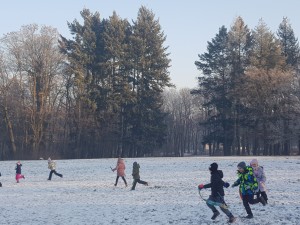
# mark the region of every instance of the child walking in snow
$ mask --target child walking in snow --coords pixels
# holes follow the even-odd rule
[[[52,179],[52,175],[53,173],[58,176],[62,178],[63,176],[63,175],[56,172],[56,162],[52,160],[51,159],[49,156],[48,161],[48,169],[49,169],[51,170],[49,176],[48,180],[51,180]]]
[[[16,173],[16,180],[18,184],[20,182],[18,181],[22,178],[25,179],[25,176],[21,174],[21,169],[22,165],[19,160],[16,164],[16,169],[15,167]]]
[[[261,195],[263,197],[267,205],[268,198],[266,192],[266,188],[265,181],[266,183],[266,178],[265,174],[264,169],[263,167],[258,165],[258,161],[257,159],[253,159],[250,163],[250,165],[253,169],[254,173],[255,178],[256,177],[258,184],[259,189],[257,193],[256,194],[258,199],[260,196]]]
[[[148,186],[148,182],[147,182],[140,180],[139,170],[140,166],[137,162],[134,162],[133,165],[132,175],[134,180],[133,182],[133,186],[132,186],[131,190],[135,190],[136,184],[138,183],[143,184],[147,186]]]
[[[249,219],[253,218],[253,214],[250,207],[249,203],[252,204],[256,204],[260,202],[261,202],[265,207],[266,203],[262,197],[255,199],[254,198],[255,191],[258,189],[258,183],[254,175],[252,167],[248,166],[247,167],[245,162],[241,162],[237,165],[238,169],[238,178],[231,187],[239,186],[239,191],[240,191],[243,203],[244,206],[248,215],[244,217]]]
[[[213,216],[210,218],[215,221],[216,217],[220,215],[220,213],[216,208],[213,203],[218,203],[223,205],[225,204],[226,205],[224,198],[225,192],[224,194],[224,190],[223,186],[228,187],[230,185],[222,180],[223,176],[223,174],[222,170],[218,170],[218,164],[216,163],[212,163],[209,168],[211,175],[210,183],[206,184],[205,185],[201,184],[198,186],[199,190],[203,189],[204,188],[211,188],[211,194],[208,199],[206,203],[209,208],[213,211]],[[227,215],[229,219],[228,221],[229,223],[233,223],[236,219],[233,215],[227,208],[220,206],[220,209]]]
[[[113,170],[112,168],[113,173],[116,169],[117,171],[117,175],[116,180],[114,186],[117,186],[119,177],[121,177],[122,178],[124,182],[126,187],[127,187],[127,182],[125,178],[125,163],[123,159],[119,157],[117,163],[116,167]]]

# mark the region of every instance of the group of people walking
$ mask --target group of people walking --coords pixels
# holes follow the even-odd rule
[[[245,218],[249,219],[253,218],[253,214],[249,204],[255,204],[260,203],[264,206],[267,204],[268,200],[265,183],[266,179],[265,173],[263,167],[258,165],[258,159],[253,159],[248,167],[244,161],[237,164],[237,172],[238,178],[231,186],[232,187],[239,186],[239,193],[248,216],[245,216]],[[220,208],[229,218],[228,222],[233,223],[236,219],[226,206],[227,206],[224,199],[224,187],[228,188],[230,183],[222,181],[223,175],[222,170],[218,170],[218,163],[212,163],[209,168],[211,175],[210,183],[206,184],[202,184],[198,185],[199,191],[205,188],[211,188],[211,194],[206,202],[207,206],[211,209],[213,213],[212,220],[215,220],[220,214],[220,213],[215,206],[220,206]]]
[[[124,182],[126,187],[127,187],[127,182],[125,178],[125,164],[124,160],[120,157],[119,156],[116,167],[112,169],[113,173],[115,171],[117,171],[117,175],[116,180],[114,186],[117,186],[119,178],[120,177],[122,178]],[[148,182],[147,182],[140,180],[140,171],[139,173],[140,165],[136,162],[134,162],[133,165],[132,174],[133,178],[133,182],[131,190],[135,190],[136,184],[139,183],[148,186]]]

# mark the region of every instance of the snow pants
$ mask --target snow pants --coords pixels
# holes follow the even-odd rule
[[[260,196],[261,195],[264,199],[266,202],[267,204],[268,198],[266,192],[264,191],[261,192],[262,191],[257,192],[256,196],[257,196],[258,199]]]
[[[212,196],[210,195],[208,199],[209,200],[213,202],[215,202],[225,204],[224,198],[223,200],[220,196]],[[220,208],[224,214],[226,214],[229,218],[233,216],[231,212],[230,213],[229,209],[226,209],[222,207],[220,207]],[[214,205],[208,203],[210,202],[208,200],[206,203],[209,208],[214,212],[212,213],[218,212],[218,211]]]
[[[25,179],[24,175],[20,174],[16,174],[16,180],[18,184],[20,182],[18,181],[22,178]]]
[[[248,215],[253,215],[249,203],[252,204],[256,204],[261,202],[261,200],[259,198],[255,199],[254,200],[254,195],[244,195],[242,196],[243,204],[244,206]]]
[[[136,184],[138,183],[142,184],[147,185],[148,183],[139,179],[134,179],[132,188],[131,189],[131,190],[135,190]]]
[[[52,179],[52,175],[53,173],[58,176],[62,178],[63,176],[63,175],[56,172],[56,170],[51,170],[49,176],[48,180],[51,180]]]

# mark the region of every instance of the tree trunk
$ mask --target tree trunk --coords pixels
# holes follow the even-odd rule
[[[4,118],[6,125],[8,133],[9,141],[10,150],[13,156],[15,156],[16,152],[16,148],[14,135],[11,121],[10,120],[8,113],[7,107],[3,106],[4,112]]]

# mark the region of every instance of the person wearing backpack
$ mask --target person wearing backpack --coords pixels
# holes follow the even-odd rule
[[[237,170],[238,178],[232,185],[232,187],[238,186],[239,184],[239,190],[243,203],[244,206],[246,210],[247,214],[246,218],[250,219],[253,218],[253,214],[249,204],[253,204],[262,203],[265,207],[266,203],[263,197],[260,197],[256,199],[254,199],[254,195],[258,188],[258,183],[255,177],[253,172],[253,168],[250,166],[246,166],[246,162],[241,162],[237,165],[238,171]]]

